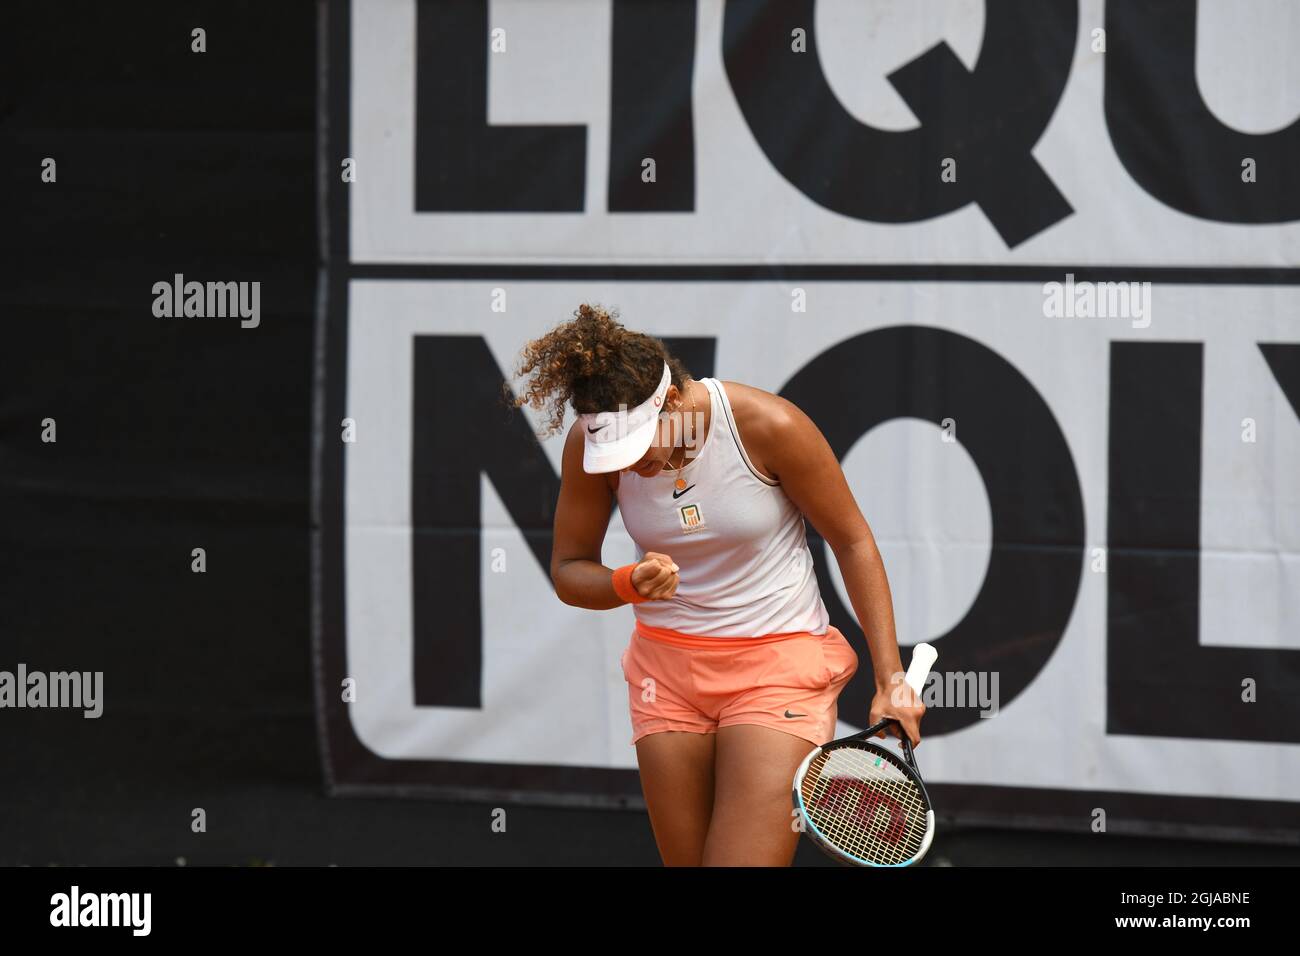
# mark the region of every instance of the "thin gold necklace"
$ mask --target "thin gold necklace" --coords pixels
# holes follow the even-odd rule
[[[683,456],[683,461],[681,465],[675,466],[671,466],[671,461],[672,453],[670,453],[669,459],[665,463],[665,468],[678,472],[681,472],[686,466],[685,429],[683,426],[683,442],[682,446]],[[686,484],[685,479],[679,476],[675,481],[675,487],[679,490],[685,488]],[[696,402],[692,392],[692,419],[694,418],[696,407]]]

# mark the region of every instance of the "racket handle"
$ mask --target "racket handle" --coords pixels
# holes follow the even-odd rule
[[[937,652],[933,646],[927,643],[919,643],[914,648],[910,664],[905,676],[905,681],[919,697],[937,656]]]

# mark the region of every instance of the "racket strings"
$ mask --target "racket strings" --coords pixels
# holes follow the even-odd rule
[[[880,753],[855,747],[841,747],[820,754],[812,760],[801,785],[801,792],[808,817],[827,841],[844,852],[876,864],[898,864],[913,859],[920,851],[927,827],[927,806],[920,788],[910,776]]]

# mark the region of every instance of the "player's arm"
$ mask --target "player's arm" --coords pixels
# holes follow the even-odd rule
[[[611,609],[626,604],[613,587],[613,569],[602,565],[601,552],[614,502],[605,475],[588,473],[582,468],[583,440],[580,424],[575,423],[566,438],[562,459],[561,486],[553,527],[553,543],[550,572],[557,596],[566,604],[593,610]],[[632,582],[639,593],[648,598],[670,597],[676,591],[677,573],[658,562],[658,555],[648,554],[633,575]]]
[[[763,463],[833,551],[857,618],[868,641],[876,688],[870,719],[872,724],[887,714],[900,719],[914,744],[920,742],[919,723],[924,707],[902,680],[903,671],[896,635],[890,588],[882,558],[872,533],[853,496],[839,462],[819,428],[802,410],[786,399],[770,395],[760,426]]]

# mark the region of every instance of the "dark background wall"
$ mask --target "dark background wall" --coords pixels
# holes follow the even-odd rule
[[[2,861],[141,859],[129,846],[132,832],[177,833],[176,852],[216,845],[230,820],[187,842],[189,809],[206,805],[214,818],[222,793],[233,787],[314,787],[318,779],[308,673],[306,516],[310,351],[315,274],[314,166],[315,6],[248,3],[31,3],[7,10],[0,96],[4,281],[0,285],[4,338],[0,361],[1,603],[4,668],[104,670],[106,713],[99,721],[60,711],[5,711],[0,719]],[[151,287],[178,272],[198,280],[261,280],[263,321],[257,329],[241,329],[237,320],[154,318]],[[40,164],[47,155],[57,161],[58,183],[41,183]],[[190,53],[190,30],[207,29],[208,53]],[[207,549],[208,573],[189,571],[194,547]],[[58,443],[42,444],[40,421],[56,419]]]
[[[315,154],[317,7],[312,3],[29,3],[8,5],[0,41],[0,323],[0,669],[104,671],[105,715],[89,721],[76,711],[0,709],[0,864],[337,863],[657,863],[646,818],[633,812],[511,808],[508,836],[491,833],[488,806],[396,800],[332,800],[322,796],[310,673],[308,516],[311,359],[317,268]],[[979,832],[948,835],[931,862],[1297,862],[1297,849]],[[237,319],[155,318],[151,286],[180,272],[188,279],[262,282],[262,325],[242,330]],[[190,53],[190,30],[207,30],[207,53]],[[41,421],[56,419],[58,443],[41,442]],[[207,833],[191,833],[191,811],[207,811]],[[207,573],[189,570],[196,546],[207,551]],[[57,160],[57,183],[41,182],[41,162]],[[822,862],[805,846],[799,862]],[[570,840],[581,829],[598,839]]]

